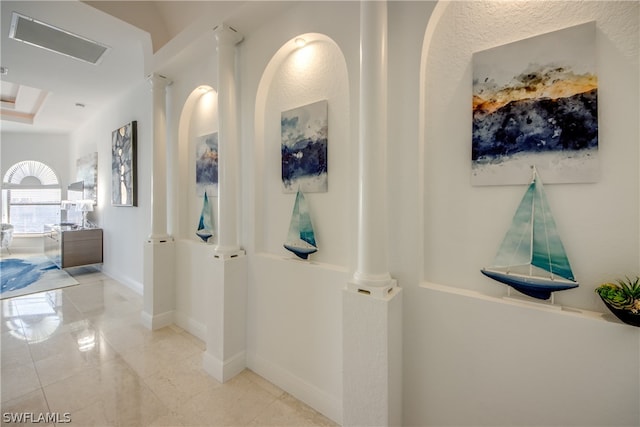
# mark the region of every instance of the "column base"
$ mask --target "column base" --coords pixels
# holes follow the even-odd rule
[[[243,251],[239,253],[229,253],[214,255],[212,262],[207,264],[204,276],[208,278],[205,297],[208,308],[206,320],[206,351],[203,357],[203,367],[206,371],[220,382],[224,382],[241,372],[246,366],[245,354],[246,344],[247,263],[247,259]]]
[[[144,249],[143,292],[143,311],[141,315],[141,324],[150,329],[158,329],[173,323],[175,301],[174,290],[174,280],[175,244],[172,238],[168,237],[166,239],[156,240],[149,240],[145,242]]]
[[[219,382],[223,383],[234,377],[243,371],[246,367],[246,355],[244,351],[242,351],[224,361],[219,359],[207,352],[203,353],[203,369],[210,375]]]
[[[173,310],[164,313],[153,315],[150,314],[145,311],[142,312],[140,318],[141,324],[148,329],[153,330],[160,329],[164,327],[168,326],[174,323],[174,316],[175,312]]]
[[[343,291],[343,425],[348,426],[362,425],[389,426],[402,425],[402,290],[394,281],[386,287],[377,287],[373,289],[350,283]],[[362,292],[371,290],[375,293]]]

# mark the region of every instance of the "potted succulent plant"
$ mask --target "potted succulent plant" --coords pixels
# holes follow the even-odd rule
[[[640,326],[640,277],[637,276],[633,279],[626,277],[625,280],[618,279],[615,283],[604,283],[597,287],[595,290],[612,313],[623,322],[635,326]]]

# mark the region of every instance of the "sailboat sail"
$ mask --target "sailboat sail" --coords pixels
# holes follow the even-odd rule
[[[205,191],[204,196],[203,206],[200,217],[197,232],[196,230],[196,235],[201,238],[205,242],[207,242],[209,238],[213,236],[213,225],[211,209],[209,203],[207,194]]]
[[[306,200],[302,192],[298,190],[292,214],[287,240],[284,244],[284,248],[292,252],[297,256],[303,259],[307,259],[309,255],[317,251],[315,236]]]
[[[574,288],[579,285],[575,280],[569,261],[552,216],[542,183],[533,167],[533,178],[515,214],[510,228],[505,236],[492,266],[481,270],[485,275],[510,286],[527,295],[541,299],[548,299],[552,292]]]

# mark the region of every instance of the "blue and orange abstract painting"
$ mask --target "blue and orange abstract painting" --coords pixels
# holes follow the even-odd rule
[[[595,21],[585,24],[527,39],[473,54],[472,185],[525,184],[529,178],[531,165],[535,165],[549,183],[596,182],[599,174],[598,155],[598,116],[597,112],[598,84],[595,68]]]
[[[281,137],[282,175],[283,189],[285,193],[295,193],[299,190],[306,192],[328,192],[327,157],[328,135],[328,102],[324,100],[286,111],[281,113]]]

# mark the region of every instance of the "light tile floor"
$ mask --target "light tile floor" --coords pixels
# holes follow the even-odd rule
[[[223,385],[214,379],[201,368],[204,343],[180,328],[173,326],[154,331],[147,330],[139,323],[142,301],[139,295],[94,268],[77,268],[68,270],[81,283],[75,286],[1,301],[0,320],[2,324],[0,341],[2,425],[21,425],[10,421],[11,414],[27,414],[36,420],[41,415],[58,417],[58,423],[41,422],[36,425],[113,426],[336,426],[333,422],[250,370],[246,370]],[[68,417],[72,423],[64,423]]]

